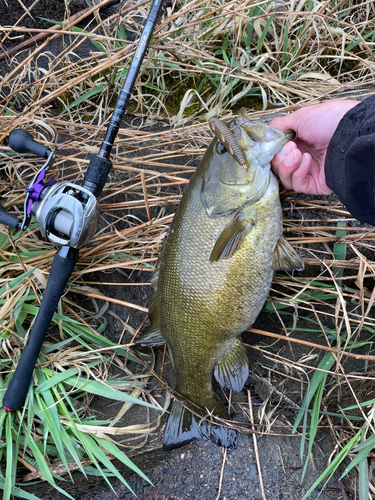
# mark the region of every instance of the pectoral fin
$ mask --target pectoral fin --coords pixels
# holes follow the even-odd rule
[[[213,262],[230,258],[240,247],[253,226],[248,222],[243,220],[237,215],[222,232],[218,238],[210,255],[210,261]]]
[[[299,255],[283,236],[281,237],[278,242],[275,248],[272,263],[272,268],[275,270],[282,270],[287,271],[296,270],[301,271],[304,269],[304,265],[303,261]]]
[[[220,385],[226,388],[235,390],[237,392],[241,391],[248,377],[249,373],[248,358],[243,344],[240,339],[236,339],[231,347],[226,352],[222,360],[218,362],[215,368],[214,373],[216,379]]]

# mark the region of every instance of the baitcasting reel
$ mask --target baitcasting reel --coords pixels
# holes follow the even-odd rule
[[[66,181],[58,182],[51,180],[44,182],[45,176],[55,160],[55,154],[33,139],[29,133],[20,129],[16,129],[9,135],[9,147],[15,151],[21,153],[30,152],[47,159],[45,164],[40,168],[26,188],[26,196],[24,206],[24,216],[21,224],[15,217],[17,223],[16,228],[25,231],[31,221],[31,215],[34,215],[39,225],[42,236],[58,246],[68,246],[72,248],[80,248],[94,235],[99,223],[100,211],[96,196],[88,189]]]

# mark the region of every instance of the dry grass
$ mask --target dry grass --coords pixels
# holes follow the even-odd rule
[[[345,92],[373,85],[374,62],[372,48],[374,44],[373,7],[372,2],[319,2],[311,0],[298,2],[249,2],[228,2],[223,6],[220,1],[205,2],[194,0],[190,2],[172,3],[156,32],[151,54],[136,85],[132,104],[133,110],[149,121],[162,116],[179,125],[197,118],[208,120],[213,115],[227,116],[242,104],[258,110],[273,106],[282,107],[313,102]],[[32,50],[25,61],[18,54],[7,60],[9,70],[2,80],[3,96],[1,106],[12,115],[3,122],[2,131],[6,132],[15,126],[42,118],[49,114],[48,106],[57,100],[61,119],[77,123],[103,123],[116,99],[116,90],[122,80],[118,77],[126,68],[125,62],[134,52],[134,43],[122,39],[121,23],[137,37],[140,29],[139,20],[147,15],[148,3],[143,1],[137,6],[123,6],[124,16],[115,15],[104,21],[87,23],[83,32],[73,32],[68,21],[63,31],[51,30],[51,35],[60,36],[62,32],[66,34],[63,50],[57,58],[47,50],[47,41]],[[89,39],[93,42],[91,55],[83,60],[75,55],[81,44]],[[45,73],[34,64],[42,54],[50,59],[49,71]],[[3,36],[22,35],[26,29],[19,26],[2,29]],[[69,106],[90,91],[84,104]],[[20,108],[13,113],[15,97],[24,111],[18,118]]]
[[[135,271],[151,271],[160,247],[190,174],[210,141],[205,121],[215,114],[227,118],[243,105],[266,121],[277,108],[284,112],[298,107],[359,90],[364,97],[374,84],[374,7],[372,2],[341,1],[333,2],[302,1],[298,2],[229,2],[192,0],[172,3],[156,31],[149,57],[136,84],[129,116],[139,120],[120,131],[112,157],[114,167],[101,199],[103,227],[82,251],[70,283],[70,290],[95,302],[99,299],[140,311],[139,321],[128,326],[133,333],[138,331],[147,312],[146,305],[136,300],[130,303],[101,294],[91,275],[116,269],[128,274]],[[334,358],[321,407],[327,414],[320,414],[318,425],[329,428],[340,452],[358,430],[363,429],[363,441],[373,434],[374,377],[368,366],[374,360],[373,341],[375,326],[372,310],[375,297],[374,229],[357,224],[336,200],[307,198],[286,192],[283,196],[285,234],[303,255],[308,270],[302,275],[276,277],[265,312],[278,318],[278,331],[254,330],[252,335],[263,334],[251,348],[262,353],[259,369],[264,379],[275,380],[269,399],[258,411],[257,432],[279,432],[274,422],[275,395],[285,403],[284,381],[290,379],[300,384],[301,397],[323,352],[331,353]],[[126,60],[134,53],[134,44],[123,39],[118,27],[121,23],[137,36],[140,30],[139,20],[147,15],[148,3],[142,2],[137,6],[125,6],[122,14],[103,20],[97,16],[80,33],[68,28],[51,30],[57,37],[65,32],[65,46],[58,56],[49,53],[46,42],[7,60],[8,71],[1,78],[0,108],[0,196],[5,207],[15,215],[21,215],[25,187],[40,165],[39,160],[12,153],[4,140],[15,127],[23,127],[51,147],[58,147],[58,160],[50,176],[81,182],[90,155],[98,150],[108,118],[123,80],[116,76],[126,69]],[[0,313],[2,357],[10,359],[17,355],[23,342],[15,328],[15,310],[25,294],[42,295],[54,253],[50,244],[42,241],[35,226],[27,232],[12,238],[6,229],[1,235],[0,277],[6,287],[14,278],[35,267],[31,275],[14,288],[6,290],[0,299],[6,299]],[[85,322],[86,312],[75,307],[67,294],[61,301],[65,316]],[[91,55],[83,59],[75,56],[81,43],[88,39],[94,42]],[[65,369],[78,361],[72,359],[71,352],[61,349],[58,360]],[[266,335],[292,336],[289,343],[263,344]],[[345,414],[357,416],[360,420],[332,416],[351,404],[357,404],[357,410]],[[46,73],[36,64],[40,56],[49,58],[49,69]],[[106,380],[109,368],[101,363],[99,379]],[[126,368],[125,361],[114,355],[110,361]],[[10,28],[1,28],[1,36],[10,36]],[[12,27],[12,34],[24,32],[22,27]],[[80,353],[82,367],[87,366],[84,353]],[[312,330],[306,340],[306,326],[309,322]],[[150,131],[149,126],[155,124],[160,128],[157,132]],[[113,433],[113,429],[97,431],[104,435]],[[371,493],[375,492],[375,484],[370,483]],[[346,228],[338,227],[338,223],[346,222]],[[302,321],[304,332],[298,332]],[[282,347],[288,344],[288,354]],[[142,389],[145,398],[151,397]]]

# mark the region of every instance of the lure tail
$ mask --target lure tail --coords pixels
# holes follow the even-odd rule
[[[167,451],[178,448],[196,440],[206,441],[210,439],[217,445],[227,448],[234,449],[237,447],[237,431],[220,426],[212,423],[199,417],[194,413],[201,413],[189,401],[184,398],[181,404],[178,400],[173,401],[169,417],[164,434],[163,449]],[[220,415],[225,411],[219,400],[214,400],[215,407],[220,406]]]

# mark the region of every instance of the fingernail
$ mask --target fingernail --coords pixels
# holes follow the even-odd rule
[[[292,150],[295,149],[296,146],[294,142],[290,141],[284,146],[284,147],[282,151],[281,152],[285,157],[290,154]]]
[[[301,162],[301,166],[305,166],[306,164],[309,160],[309,155],[308,153],[304,153],[302,156]]]
[[[294,150],[289,154],[288,154],[284,161],[284,165],[286,166],[290,166],[294,164],[296,160],[296,151]]]

